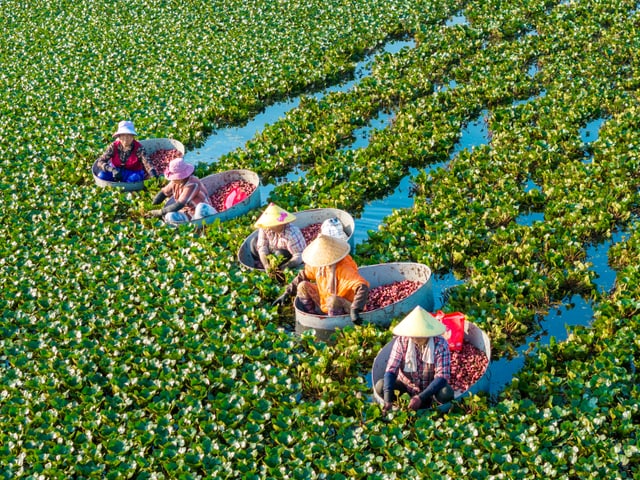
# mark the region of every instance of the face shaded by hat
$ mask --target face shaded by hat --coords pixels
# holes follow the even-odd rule
[[[168,168],[164,171],[165,178],[170,181],[181,180],[188,178],[194,172],[195,168],[194,166],[184,161],[184,158],[177,158],[170,161]]]
[[[302,259],[305,264],[314,267],[321,267],[335,264],[347,256],[350,250],[350,246],[347,241],[334,237],[322,234],[320,234],[302,251]]]
[[[413,311],[408,314],[400,323],[393,328],[393,334],[397,336],[420,338],[426,338],[441,335],[445,333],[446,327],[438,320],[421,306],[416,306]]]
[[[273,203],[271,202],[256,222],[254,226],[257,228],[269,228],[293,222],[296,218],[294,215],[281,208]]]
[[[113,137],[117,137],[124,134],[132,135],[136,136],[137,134],[135,131],[134,125],[132,121],[122,121],[120,122],[119,122],[117,131],[113,134]]]

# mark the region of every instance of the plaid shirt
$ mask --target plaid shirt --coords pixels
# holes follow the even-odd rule
[[[270,229],[261,228],[259,231],[256,248],[259,253],[269,254],[277,250],[288,250],[293,256],[300,255],[307,245],[303,234],[299,227],[289,223],[285,225],[284,229],[280,234]]]
[[[450,379],[450,352],[447,341],[441,336],[434,337],[434,364],[428,364],[424,362],[416,347],[417,367],[416,372],[404,372],[405,359],[405,355],[410,338],[399,336],[394,343],[392,349],[387,365],[385,373],[389,372],[397,376],[397,380],[406,385],[408,392],[412,395],[416,395],[425,390],[435,377],[442,377],[449,381]]]

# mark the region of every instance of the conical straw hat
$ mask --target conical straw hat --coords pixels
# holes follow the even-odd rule
[[[279,225],[283,225],[292,222],[297,218],[292,214],[271,202],[256,222],[254,226],[257,228],[264,228],[273,227]]]
[[[397,325],[393,329],[393,334],[398,336],[409,337],[431,337],[441,335],[445,333],[446,327],[437,319],[422,307],[418,305]]]
[[[305,264],[314,267],[321,267],[331,265],[338,262],[347,256],[350,250],[350,246],[347,241],[334,237],[322,234],[320,234],[302,251],[302,259]]]

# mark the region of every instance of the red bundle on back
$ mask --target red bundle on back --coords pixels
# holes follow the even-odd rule
[[[447,330],[443,336],[448,340],[449,347],[451,351],[458,351],[462,350],[464,339],[464,325],[465,317],[463,313],[459,312],[455,312],[445,313],[440,310],[438,310],[434,315],[440,322],[444,324]]]

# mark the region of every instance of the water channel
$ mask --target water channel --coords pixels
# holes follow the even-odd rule
[[[592,303],[577,295],[552,310],[540,322],[540,329],[519,348],[515,357],[492,360],[489,371],[490,395],[495,396],[510,382],[514,374],[521,369],[527,356],[532,354],[538,346],[548,344],[552,336],[559,342],[566,339],[572,326],[588,325],[593,317]],[[268,125],[284,118],[286,112],[297,107],[300,102],[300,96],[270,106],[253,118],[245,126],[224,128],[213,133],[202,146],[187,153],[184,158],[190,163],[215,162],[224,155],[242,147]],[[376,230],[394,210],[413,207],[413,199],[410,194],[412,179],[420,170],[412,169],[402,180],[396,189],[387,197],[370,202],[366,205],[360,218],[355,219],[355,244],[367,241],[369,230]],[[615,233],[610,240],[587,249],[587,262],[591,263],[598,276],[598,288],[602,291],[609,291],[615,283],[615,272],[608,267],[608,248],[623,239],[622,233]],[[334,91],[347,91],[369,74],[376,55],[382,53],[397,53],[401,48],[414,48],[413,41],[392,41],[357,64],[354,78],[347,82],[313,94],[318,99]],[[451,155],[450,159],[464,149],[470,149],[490,142],[485,119],[490,112],[483,110],[479,116],[464,127],[459,141]],[[380,115],[363,128],[354,132],[355,143],[345,148],[353,149],[366,147],[372,131],[386,128],[393,114]],[[434,292],[435,310],[445,308],[447,290],[463,282],[450,274],[440,277],[434,277]],[[585,146],[596,139],[604,119],[596,119],[579,131]],[[533,212],[523,215],[515,221],[522,225],[531,225],[537,221],[544,221],[544,213]],[[265,204],[276,185],[261,186],[261,197]],[[447,25],[457,25],[467,22],[463,16],[458,15],[451,18]],[[279,182],[295,181],[304,173],[294,171]],[[513,102],[514,108],[523,103],[535,100],[545,95],[544,91],[534,97]],[[446,166],[447,161],[426,167],[427,172]],[[457,87],[455,81],[437,88],[441,90]],[[537,72],[537,66],[532,66],[528,73],[532,78]],[[524,189],[538,188],[531,180]],[[585,161],[591,160],[585,152]]]

